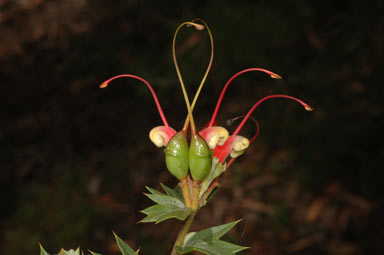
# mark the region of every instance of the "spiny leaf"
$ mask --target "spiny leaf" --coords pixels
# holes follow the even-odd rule
[[[201,240],[197,242],[196,242],[192,248],[192,246],[184,247],[183,248],[177,247],[176,249],[179,253],[184,254],[188,253],[194,250],[198,251],[204,254],[211,255],[234,255],[239,252],[243,250],[249,248],[247,247],[241,246],[230,243],[225,241],[219,240],[214,240],[210,242],[206,242]]]
[[[40,250],[40,255],[51,255],[49,254],[48,254],[40,243],[39,242]]]
[[[188,233],[186,237],[184,242],[183,247],[176,247],[177,251],[182,254],[188,253],[194,250],[201,252],[208,255],[234,255],[239,252],[247,248],[248,247],[241,246],[224,241],[220,240],[219,239],[240,221],[235,221],[229,223],[214,227],[209,228],[198,232],[194,232]]]
[[[144,187],[152,194],[157,195],[161,195],[164,194],[160,192],[147,186]]]
[[[181,208],[177,206],[173,205],[162,205],[159,204],[152,206],[140,211],[148,216],[144,218],[144,219],[139,222],[155,222],[156,224],[165,220],[172,218],[176,218],[180,220],[184,220],[189,216],[192,211],[190,208],[184,208],[186,207]]]
[[[91,254],[92,255],[103,255],[89,250],[88,250]]]
[[[145,188],[152,194],[144,194],[156,203],[161,204],[173,204],[182,207],[184,206],[183,197],[182,199],[181,193],[176,192],[178,191],[173,190],[166,186],[162,184],[163,189],[165,190],[166,194],[160,192],[156,190],[149,187]]]
[[[80,248],[75,249],[77,250],[72,249],[68,250],[61,249],[59,253],[56,255],[84,255],[84,254],[80,249]],[[40,255],[51,255],[41,246],[43,245],[39,244],[40,246]],[[96,253],[95,255],[97,255]]]
[[[171,196],[172,197],[176,198],[181,201],[183,201],[184,200],[182,195],[181,192],[180,187],[178,185],[174,188],[176,189],[172,189],[165,185],[161,183],[162,188],[163,188],[167,195]]]
[[[116,233],[113,232],[114,235],[118,246],[123,255],[137,255],[139,254],[135,251],[126,243],[119,237],[118,237]]]
[[[165,194],[144,194],[153,201],[158,204],[165,205],[174,205],[180,208],[184,208],[185,206],[183,202],[175,198]]]
[[[80,255],[80,248],[78,248],[75,250],[71,249],[67,251],[63,249],[61,249],[58,255]]]
[[[213,240],[217,240],[219,239],[237,224],[237,223],[241,221],[242,220],[239,220],[225,224],[217,226],[202,230],[198,232],[189,238],[185,240],[185,245],[189,246],[194,244],[193,243],[199,240],[207,241],[208,242]]]
[[[189,216],[192,211],[190,208],[186,208],[182,197],[179,191],[173,190],[166,186],[162,185],[163,189],[165,190],[166,194],[160,192],[149,187],[146,187],[151,194],[144,194],[149,198],[157,204],[140,211],[148,216],[139,222],[153,222],[158,223],[171,218],[175,218],[181,220],[185,220]]]

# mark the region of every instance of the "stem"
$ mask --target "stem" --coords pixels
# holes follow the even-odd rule
[[[227,164],[226,167],[227,170],[233,162],[234,162],[236,158],[231,158]]]
[[[190,196],[191,196],[190,192],[189,185],[188,177],[184,178],[185,179],[180,180],[179,186],[181,187],[185,203],[185,205],[187,208],[191,208],[191,200]]]
[[[200,201],[204,204],[200,204],[200,208],[201,207],[207,203],[207,200],[209,196],[213,191],[215,188],[220,186],[219,181],[219,177],[217,177],[210,185],[206,191],[202,196],[201,200]]]
[[[186,235],[188,232],[192,223],[197,212],[197,211],[193,212],[192,212],[185,222],[178,234],[177,238],[172,250],[171,255],[177,255],[176,246],[182,246]]]
[[[192,207],[191,207],[193,211],[197,211],[199,208],[199,195],[201,186],[200,181],[194,180],[193,179],[192,190]]]

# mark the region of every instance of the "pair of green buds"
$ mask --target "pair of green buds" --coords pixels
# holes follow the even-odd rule
[[[193,180],[200,181],[207,175],[211,167],[212,162],[212,158],[211,151],[206,143],[202,137],[198,134],[193,134],[191,138],[191,142],[189,148],[186,135],[183,131],[180,131],[171,138],[168,144],[165,149],[165,153],[166,163],[168,169],[170,173],[176,177],[177,179],[181,180],[187,177],[189,168]]]

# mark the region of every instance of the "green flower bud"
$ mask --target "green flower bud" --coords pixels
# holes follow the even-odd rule
[[[186,177],[188,173],[188,143],[185,134],[181,131],[173,136],[170,140],[164,151],[165,152],[166,164],[168,169],[170,173],[180,180]]]
[[[201,136],[197,134],[193,134],[191,140],[189,151],[189,166],[191,174],[193,179],[199,181],[203,179],[208,173],[211,167],[212,161],[211,152],[207,144]]]

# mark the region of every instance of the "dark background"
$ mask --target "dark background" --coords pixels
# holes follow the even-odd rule
[[[62,247],[66,249],[80,247],[111,255],[117,251],[111,230],[115,231],[135,249],[141,247],[143,254],[168,254],[181,223],[175,220],[157,224],[135,224],[144,217],[139,211],[152,204],[143,194],[145,185],[158,188],[160,182],[173,186],[177,183],[165,169],[163,152],[149,141],[148,132],[161,122],[147,88],[137,81],[124,79],[115,82],[107,89],[97,89],[100,83],[111,76],[122,73],[137,74],[148,80],[157,92],[171,126],[179,130],[187,115],[171,57],[171,42],[174,31],[181,22],[200,17],[208,22],[215,40],[215,56],[214,65],[195,111],[195,118],[200,128],[208,121],[222,86],[231,75],[247,67],[265,67],[283,76],[283,80],[272,80],[262,73],[250,73],[239,77],[229,89],[218,118],[219,123],[245,113],[258,98],[275,93],[284,93],[301,98],[316,109],[308,113],[295,103],[284,100],[275,100],[265,104],[252,115],[261,123],[261,136],[230,169],[222,180],[223,185],[211,203],[199,212],[193,231],[243,218],[242,222],[228,235],[227,239],[252,248],[243,254],[269,255],[290,254],[312,255],[335,254],[383,254],[384,221],[382,216],[383,204],[383,109],[384,1],[378,1],[201,1],[67,0],[59,1],[37,0],[0,0],[0,118],[0,174],[1,196],[0,247],[6,255],[38,254],[38,241],[50,252],[55,253]],[[182,73],[192,95],[203,74],[209,55],[209,41],[206,33],[183,29],[178,39],[177,48]],[[249,137],[255,128],[250,121],[242,134]]]

